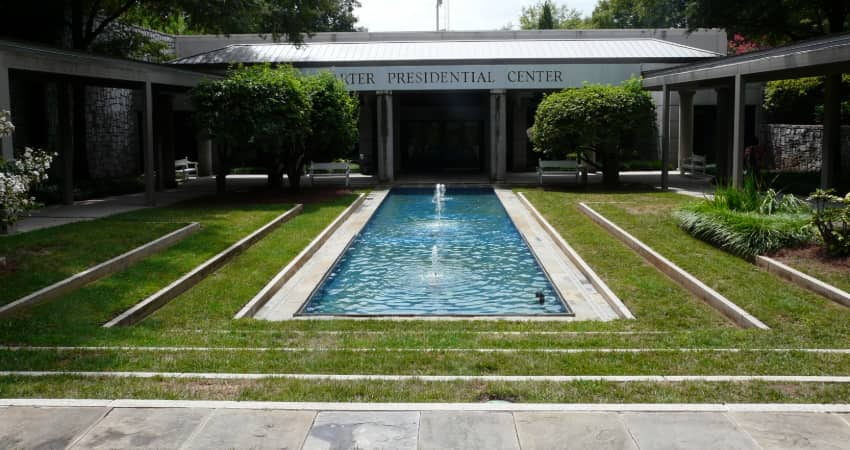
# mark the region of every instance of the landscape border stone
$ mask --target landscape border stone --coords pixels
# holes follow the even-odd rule
[[[200,223],[194,222],[115,257],[27,295],[15,301],[0,307],[0,319],[18,310],[49,301],[97,280],[125,269],[136,262],[172,246],[201,229]]]
[[[228,261],[248,248],[278,227],[299,214],[303,211],[303,204],[297,204],[292,208],[278,216],[228,248],[209,259],[167,286],[138,303],[123,313],[103,325],[104,328],[131,325],[139,322],[152,313],[163,306],[176,297],[201,281],[216,270],[221,267]]]
[[[583,202],[579,202],[579,209],[595,222],[619,239],[659,270],[681,286],[729,318],[738,325],[744,328],[756,328],[766,330],[770,328],[758,319],[669,260],[588,206]]]
[[[799,286],[829,299],[846,307],[850,307],[850,293],[849,293],[793,268],[774,259],[766,256],[756,256],[756,264],[769,272],[780,276]]]

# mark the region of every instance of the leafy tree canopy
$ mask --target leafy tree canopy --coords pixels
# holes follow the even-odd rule
[[[534,150],[554,159],[561,159],[568,154],[577,152],[581,149],[592,148],[600,155],[603,163],[603,183],[610,185],[618,183],[620,155],[635,146],[641,133],[652,133],[655,129],[655,105],[649,93],[643,90],[639,79],[631,79],[618,86],[587,84],[581,88],[570,88],[546,96],[537,108],[531,134]]]
[[[687,26],[692,29],[701,27],[720,27],[732,32],[737,32],[752,39],[758,39],[765,43],[774,45],[831,33],[838,33],[845,30],[850,12],[850,2],[843,0],[750,0],[743,2],[736,0],[689,0],[687,10]]]
[[[689,0],[600,0],[591,15],[590,22],[594,28],[681,28],[687,26],[686,8]]]
[[[773,123],[788,123],[803,124],[822,123],[823,113],[824,77],[805,77],[796,79],[769,81],[765,84],[763,106],[768,115],[768,120]],[[841,124],[850,124],[850,102],[844,100],[841,104]],[[844,92],[850,92],[850,75],[842,75],[842,85]]]
[[[585,28],[584,20],[578,10],[569,7],[565,4],[559,5],[550,0],[542,0],[533,5],[526,7],[522,7],[521,15],[519,19],[520,23],[520,29],[526,30],[539,29],[570,29]]]

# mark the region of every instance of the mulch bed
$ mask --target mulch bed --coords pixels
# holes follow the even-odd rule
[[[804,260],[815,262],[831,271],[850,272],[850,257],[833,257],[827,254],[824,248],[818,245],[811,245],[803,247],[779,250],[773,257],[784,262],[790,262]]]

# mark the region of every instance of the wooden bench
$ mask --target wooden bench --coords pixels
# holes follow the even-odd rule
[[[684,158],[682,162],[682,166],[680,170],[682,174],[689,172],[692,174],[700,174],[704,175],[706,167],[706,160],[705,156],[701,155],[691,155],[690,157]]]
[[[582,182],[585,180],[582,176],[585,169],[580,158],[575,159],[561,160],[548,160],[539,159],[538,163],[537,172],[539,184],[543,184],[544,176],[555,175],[575,174],[576,182]]]
[[[324,178],[335,178],[344,177],[345,181],[345,186],[349,188],[350,182],[350,162],[331,162],[319,163],[311,161],[309,169],[309,176],[310,184],[312,185],[315,177]]]
[[[196,162],[189,161],[187,156],[183,159],[175,160],[175,170],[176,178],[181,180],[185,180],[191,178],[196,178],[198,175],[198,163]]]

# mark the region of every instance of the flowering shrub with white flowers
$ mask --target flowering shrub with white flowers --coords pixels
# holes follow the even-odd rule
[[[22,154],[12,161],[4,161],[0,158],[0,225],[9,226],[15,224],[22,213],[37,206],[34,197],[30,196],[30,191],[33,186],[47,179],[47,172],[55,155],[39,150],[32,149],[27,147]],[[9,111],[0,111],[0,137],[8,135],[15,129],[10,120]]]

